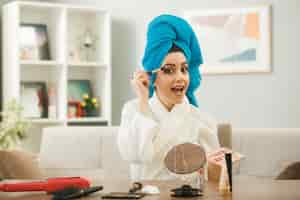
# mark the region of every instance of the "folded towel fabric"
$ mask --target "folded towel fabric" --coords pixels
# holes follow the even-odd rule
[[[194,95],[195,90],[200,86],[201,80],[201,75],[199,69],[199,65],[203,63],[202,56],[198,40],[191,26],[183,19],[179,17],[165,14],[166,15],[161,15],[153,19],[148,26],[147,41],[143,59],[142,63],[145,71],[150,72],[159,68],[160,68],[163,61],[165,57],[168,53],[172,46],[174,44],[183,50],[189,65],[189,71],[190,83],[186,95],[190,103],[195,106],[199,106],[198,105],[196,98]],[[150,84],[149,88],[150,92],[150,98],[153,94],[154,90],[153,84],[156,78],[156,73],[150,73]]]

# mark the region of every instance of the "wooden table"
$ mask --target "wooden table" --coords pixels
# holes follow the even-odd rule
[[[205,187],[204,196],[197,198],[189,198],[192,200],[198,199],[201,200],[206,200],[210,199],[217,200],[229,200],[233,199],[242,200],[254,200],[291,200],[300,199],[300,180],[289,180],[284,181],[260,179],[255,178],[251,177],[234,177],[233,194],[221,194],[218,190],[217,184],[208,182]],[[170,195],[170,190],[177,187],[181,185],[181,183],[172,181],[145,181],[144,184],[148,184],[157,185],[161,191],[161,195],[150,195],[141,199],[144,200],[172,200],[180,198],[172,198]],[[89,200],[100,200],[102,194],[115,191],[122,192],[128,191],[130,184],[128,181],[119,181],[115,180],[113,181],[107,181],[103,182],[104,190],[88,197],[82,198],[80,199]],[[0,200],[50,200],[52,196],[41,193],[6,193],[0,192]]]
[[[234,177],[233,188],[234,189],[233,194],[233,199],[250,200],[295,200],[300,199],[300,180],[276,180],[266,179],[251,177],[244,177]]]

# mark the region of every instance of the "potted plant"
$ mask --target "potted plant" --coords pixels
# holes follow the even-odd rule
[[[30,122],[23,117],[22,115],[23,107],[14,99],[4,105],[4,107],[3,112],[0,113],[2,120],[0,124],[0,149],[11,149],[15,148],[19,143],[20,145],[20,141],[26,137],[26,133],[30,127]]]
[[[98,104],[97,99],[93,97],[91,97],[87,94],[84,94],[83,97],[83,101],[81,102],[81,106],[84,113],[84,116],[91,117],[97,116],[97,112]]]

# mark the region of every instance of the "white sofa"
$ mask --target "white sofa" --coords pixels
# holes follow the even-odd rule
[[[232,128],[232,140],[233,148],[241,153],[245,155],[245,159],[241,162],[240,169],[240,174],[251,175],[262,177],[276,177],[279,173],[282,170],[289,164],[296,161],[300,161],[300,128]]]
[[[117,146],[116,139],[118,127],[81,127],[71,126],[69,127],[55,127],[45,128],[43,132],[40,155],[40,167],[44,170],[48,177],[55,176],[76,176],[80,175],[90,177],[91,179],[116,178],[129,179],[129,163],[121,159]],[[232,129],[232,143],[234,150],[238,151],[247,157],[241,163],[239,173],[245,175],[251,175],[263,177],[273,177],[277,175],[285,163],[292,161],[300,160],[300,129]]]
[[[122,159],[118,150],[116,139],[118,127],[95,127],[73,126],[68,127],[55,127],[45,128],[43,131],[40,154],[39,155],[39,163],[44,172],[47,177],[64,176],[84,176],[88,177],[92,180],[96,179],[97,180],[104,178],[113,178],[129,179],[129,163],[123,160]]]

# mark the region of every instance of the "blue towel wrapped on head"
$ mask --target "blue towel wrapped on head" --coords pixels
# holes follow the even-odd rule
[[[194,95],[195,90],[200,86],[201,79],[201,75],[199,71],[199,65],[203,63],[202,55],[197,38],[194,32],[189,24],[183,19],[176,16],[170,15],[160,15],[152,20],[148,26],[147,41],[143,59],[143,66],[145,71],[150,72],[160,68],[163,61],[166,56],[173,45],[174,44],[183,50],[189,65],[189,70],[190,84],[187,91],[186,95],[189,101],[193,105],[198,106],[196,98]],[[154,90],[153,84],[156,78],[156,74],[151,74],[150,79],[150,98],[153,94]]]

